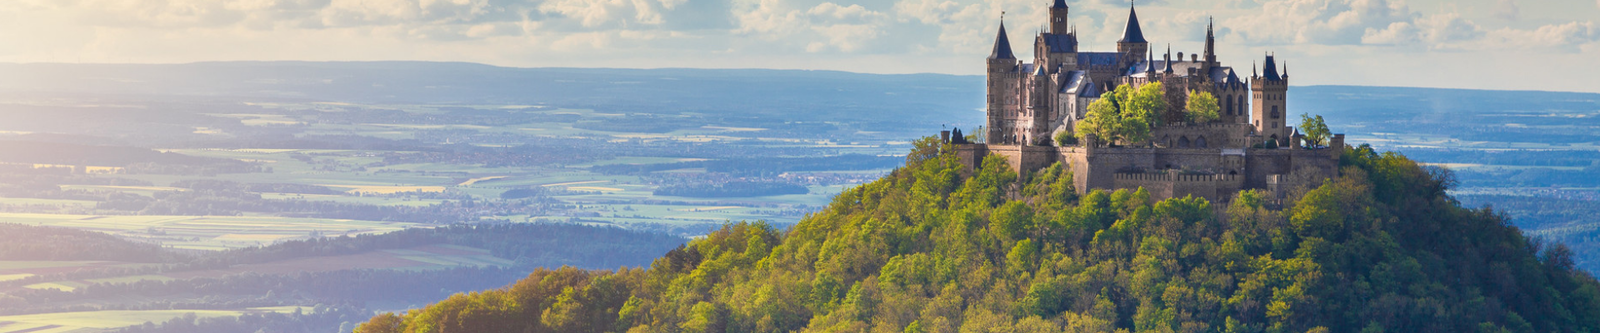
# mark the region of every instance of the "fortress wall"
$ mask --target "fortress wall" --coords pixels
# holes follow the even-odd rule
[[[1186,137],[1191,140],[1191,145],[1198,138],[1202,137],[1206,139],[1206,148],[1243,148],[1248,146],[1246,140],[1250,128],[1249,124],[1212,122],[1212,123],[1185,125],[1174,125],[1157,128],[1151,131],[1152,141],[1162,148],[1180,148],[1180,138]],[[1192,145],[1191,148],[1200,148]]]
[[[1221,169],[1223,166],[1221,149],[1162,149],[1155,152],[1153,165],[1156,170],[1167,169],[1208,170]]]
[[[1205,175],[1201,174],[1191,175],[1172,173],[1118,173],[1113,176],[1114,182],[1113,189],[1124,189],[1133,190],[1142,187],[1151,194],[1152,198],[1158,199],[1167,198],[1180,198],[1188,196],[1201,197],[1213,202],[1219,202],[1226,201],[1234,196],[1242,184],[1243,176],[1235,175]]]

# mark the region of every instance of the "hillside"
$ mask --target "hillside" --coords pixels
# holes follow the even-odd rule
[[[1403,156],[1362,147],[1346,151],[1341,176],[1274,210],[1265,193],[1241,192],[1220,220],[1204,199],[1174,199],[1151,203],[1143,191],[1072,193],[1069,174],[1058,166],[1019,178],[998,157],[985,160],[981,170],[965,170],[925,138],[908,158],[908,164],[882,179],[840,194],[831,205],[784,232],[762,223],[735,223],[657,259],[650,268],[611,271],[541,270],[506,288],[453,296],[440,303],[403,314],[383,314],[360,326],[357,332],[768,332],[785,331],[838,332],[1069,332],[1092,331],[1253,332],[1483,332],[1592,331],[1600,328],[1600,283],[1574,267],[1569,249],[1528,239],[1497,212],[1462,208],[1444,193],[1452,182],[1448,172],[1423,168]]]

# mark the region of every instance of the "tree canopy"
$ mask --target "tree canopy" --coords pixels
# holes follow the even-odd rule
[[[1132,144],[1149,140],[1151,128],[1161,125],[1161,115],[1165,113],[1168,107],[1161,82],[1148,83],[1136,89],[1128,85],[1122,85],[1112,92],[1104,95],[1089,105],[1086,117],[1075,126],[1075,131],[1080,139],[1086,134],[1092,134],[1102,142],[1109,144],[1119,141],[1128,144]]]
[[[1527,238],[1493,210],[1463,208],[1445,194],[1449,184],[1444,173],[1431,173],[1401,155],[1359,147],[1344,152],[1340,175],[1299,196],[1281,202],[1268,192],[1244,191],[1221,208],[1206,200],[1190,197],[1153,201],[1145,190],[1074,192],[1071,170],[1058,164],[1023,176],[1012,172],[1003,158],[989,156],[976,168],[967,168],[949,151],[914,161],[877,181],[844,191],[830,205],[783,232],[763,223],[731,223],[656,260],[650,267],[595,272],[569,268],[539,271],[506,288],[459,295],[430,306],[400,314],[379,314],[357,332],[1280,332],[1600,332],[1600,282],[1573,267],[1570,250]]]
[[[1331,132],[1325,123],[1322,116],[1318,115],[1313,117],[1307,114],[1301,114],[1302,121],[1299,128],[1303,135],[1308,147],[1315,147],[1326,146],[1331,135]]]
[[[1187,120],[1194,123],[1206,123],[1220,118],[1220,107],[1218,101],[1212,93],[1203,91],[1191,90],[1188,95],[1185,115]]]

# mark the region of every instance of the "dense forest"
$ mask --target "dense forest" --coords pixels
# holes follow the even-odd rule
[[[762,223],[734,223],[658,258],[649,268],[590,271],[573,268],[542,270],[506,288],[453,296],[435,305],[401,314],[382,314],[359,326],[357,332],[866,332],[1576,332],[1600,330],[1600,283],[1575,267],[1569,249],[1526,238],[1497,211],[1464,208],[1444,193],[1454,183],[1448,170],[1424,168],[1397,153],[1379,153],[1366,146],[1346,150],[1340,175],[1295,198],[1278,201],[1271,192],[1243,191],[1224,208],[1194,197],[1152,201],[1144,191],[1074,193],[1070,173],[1058,165],[1025,176],[1012,173],[1001,158],[986,158],[978,169],[964,168],[948,150],[924,138],[902,167],[883,179],[839,194],[831,205],[784,232]]]

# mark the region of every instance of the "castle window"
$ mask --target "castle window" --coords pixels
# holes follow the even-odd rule
[[[1194,145],[1197,148],[1207,148],[1207,145],[1205,140],[1203,136],[1202,136],[1200,137],[1199,137],[1195,140]]]
[[[1178,145],[1178,148],[1189,148],[1190,144],[1190,143],[1189,139],[1185,136],[1186,137],[1180,137]]]
[[[1230,97],[1226,97],[1225,95],[1226,103],[1226,114],[1229,115],[1233,115],[1234,113],[1234,103],[1232,98]]]
[[[1272,119],[1277,119],[1280,117],[1279,112],[1278,106],[1272,106],[1271,113],[1270,115]]]

